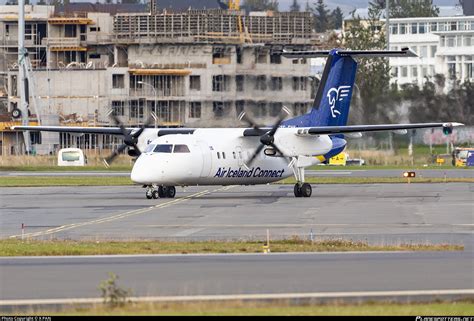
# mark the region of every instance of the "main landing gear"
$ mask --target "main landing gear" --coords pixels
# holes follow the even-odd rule
[[[297,182],[294,187],[294,193],[295,197],[311,197],[312,193],[312,188],[310,184],[304,182],[305,178],[304,177],[304,167],[302,166],[298,166],[299,163],[297,158],[295,156],[290,163],[291,166]]]
[[[169,198],[174,198],[176,194],[176,188],[173,186],[160,186],[153,185],[149,186],[143,186],[146,187],[146,198],[148,199]]]

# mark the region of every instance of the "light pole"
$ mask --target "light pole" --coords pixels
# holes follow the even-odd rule
[[[138,81],[137,83],[143,85],[145,85],[151,87],[154,93],[155,100],[154,103],[155,114],[156,114],[157,106],[157,96],[155,87],[153,85],[146,83],[142,81]],[[156,129],[157,125],[156,121],[156,115],[152,118],[154,118],[154,126]],[[152,115],[153,117],[153,114]]]

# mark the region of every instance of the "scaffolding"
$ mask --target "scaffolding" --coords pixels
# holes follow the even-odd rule
[[[118,14],[114,16],[114,37],[118,43],[150,43],[183,42],[226,43],[240,43],[245,42],[262,43],[309,44],[312,33],[312,15],[307,12],[283,12],[279,13],[273,12],[245,15],[242,11],[232,10],[217,10],[192,10],[182,13],[172,13],[162,12],[154,14]]]

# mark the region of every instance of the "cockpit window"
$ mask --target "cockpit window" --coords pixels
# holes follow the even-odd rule
[[[171,144],[158,144],[153,151],[157,153],[171,153],[173,145]]]
[[[174,149],[174,153],[190,153],[190,151],[187,145],[184,145],[179,144],[175,145]]]
[[[148,153],[149,153],[153,151],[156,145],[154,144],[149,144],[148,146],[147,144],[145,151],[143,152]]]

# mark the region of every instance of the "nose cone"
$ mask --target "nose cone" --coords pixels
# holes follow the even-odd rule
[[[151,175],[149,175],[151,169],[146,166],[147,161],[146,160],[144,156],[140,156],[136,161],[132,169],[131,176],[131,180],[136,183],[143,184],[149,184],[153,183]]]

